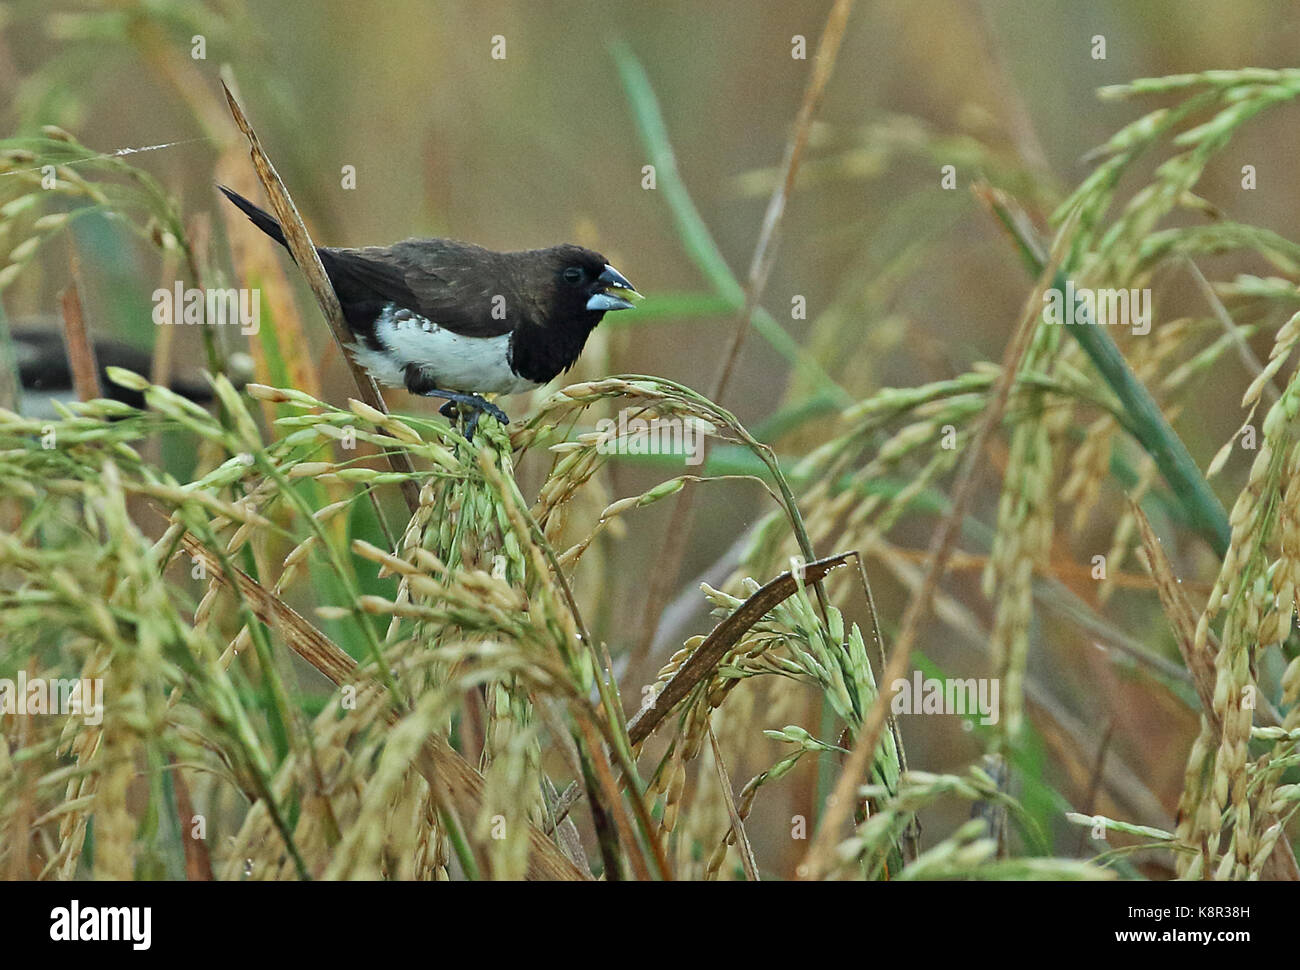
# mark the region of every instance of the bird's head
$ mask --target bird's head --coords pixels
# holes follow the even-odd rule
[[[561,245],[544,251],[540,271],[546,279],[545,287],[548,292],[551,313],[554,318],[586,323],[589,329],[599,323],[605,312],[632,308],[634,304],[625,297],[641,297],[630,282],[607,262],[603,255],[576,245]]]

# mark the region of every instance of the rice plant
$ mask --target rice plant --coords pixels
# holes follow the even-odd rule
[[[82,225],[106,224],[147,251],[153,276],[199,289],[231,285],[258,292],[261,328],[236,344],[200,327],[208,406],[170,390],[166,365],[147,375],[109,367],[107,384],[48,418],[25,415],[10,372],[0,391],[0,875],[7,879],[226,880],[1295,879],[1300,659],[1293,622],[1300,574],[1300,386],[1295,365],[1300,247],[1282,234],[1227,218],[1197,187],[1241,132],[1295,106],[1300,70],[1247,68],[1141,79],[1099,91],[1141,112],[1099,147],[1073,190],[1024,156],[915,118],[892,114],[851,129],[815,123],[854,5],[839,2],[826,22],[781,164],[732,172],[735,197],[769,200],[747,275],[735,273],[691,192],[657,88],[663,70],[619,42],[608,53],[681,261],[703,282],[643,303],[629,339],[684,316],[709,328],[722,369],[707,393],[664,376],[599,367],[623,332],[593,339],[596,363],[537,395],[509,427],[486,420],[476,435],[361,380],[331,385],[316,354],[341,318],[318,265],[280,263],[129,153],[94,150],[62,126],[31,124],[72,63],[56,62],[27,86],[19,136],[0,140],[0,295],[37,293]],[[995,361],[974,360],[933,379],[888,387],[882,361],[906,342],[910,322],[889,309],[907,281],[936,274],[930,228],[884,259],[863,242],[835,295],[792,337],[765,292],[779,248],[801,245],[785,213],[827,184],[871,185],[916,158],[977,173],[968,201],[986,245],[1025,265]],[[61,30],[100,35],[155,69],[207,142],[213,167],[293,203],[264,148],[275,103],[192,83],[166,38],[194,31],[230,39],[247,25],[201,7],[123,4],[137,30],[109,10],[65,14]],[[1184,767],[1173,813],[1120,751],[1053,689],[1054,663],[1098,706],[1142,704],[1191,730],[1173,758]],[[1173,317],[1158,303],[1149,329],[1100,326],[1096,300],[1061,327],[1043,309],[1065,292],[1148,294],[1175,272],[1198,280],[1199,314]],[[732,370],[746,342],[775,355],[785,374],[778,408],[747,426]],[[1201,390],[1241,364],[1241,433],[1194,458]],[[699,439],[699,465],[637,447],[658,423]],[[705,546],[712,511],[745,502],[759,510],[718,549]],[[922,712],[951,718],[956,752],[908,736]],[[1226,253],[1254,260],[1268,271],[1207,280],[1197,261]],[[89,317],[109,314],[82,257],[67,273]],[[1102,659],[1045,649],[1052,638],[1103,646]],[[175,328],[157,327],[157,354],[170,359]],[[701,582],[685,575],[697,552],[713,560]],[[655,554],[629,556],[627,537],[640,531]],[[1122,748],[1143,743],[1135,727],[1121,724]],[[238,378],[235,355],[249,358],[255,379]],[[94,358],[73,335],[69,355]]]

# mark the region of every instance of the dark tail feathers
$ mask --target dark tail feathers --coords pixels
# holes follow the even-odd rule
[[[221,192],[237,207],[246,215],[253,224],[272,239],[287,249],[286,239],[279,223],[275,217],[232,190],[222,185],[217,185]]]

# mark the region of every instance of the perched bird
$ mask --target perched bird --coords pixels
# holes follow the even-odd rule
[[[385,247],[345,248],[318,247],[317,251],[342,308],[344,318],[356,341],[347,347],[360,365],[382,384],[403,387],[413,394],[447,399],[440,412],[448,417],[464,408],[470,412],[466,433],[471,439],[481,412],[508,424],[506,413],[479,395],[517,393],[541,387],[574,365],[589,335],[608,311],[633,308],[626,296],[640,296],[629,281],[596,252],[574,245],[502,253],[445,238],[410,239]],[[218,187],[266,235],[288,248],[277,218],[228,188]]]

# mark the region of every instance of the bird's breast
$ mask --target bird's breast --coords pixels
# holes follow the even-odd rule
[[[350,349],[357,360],[377,381],[394,386],[405,386],[408,366],[414,365],[440,389],[476,393],[518,393],[536,388],[539,383],[517,375],[511,366],[510,333],[489,337],[468,337],[445,328],[411,311],[388,305],[376,320],[370,343],[355,343]]]

